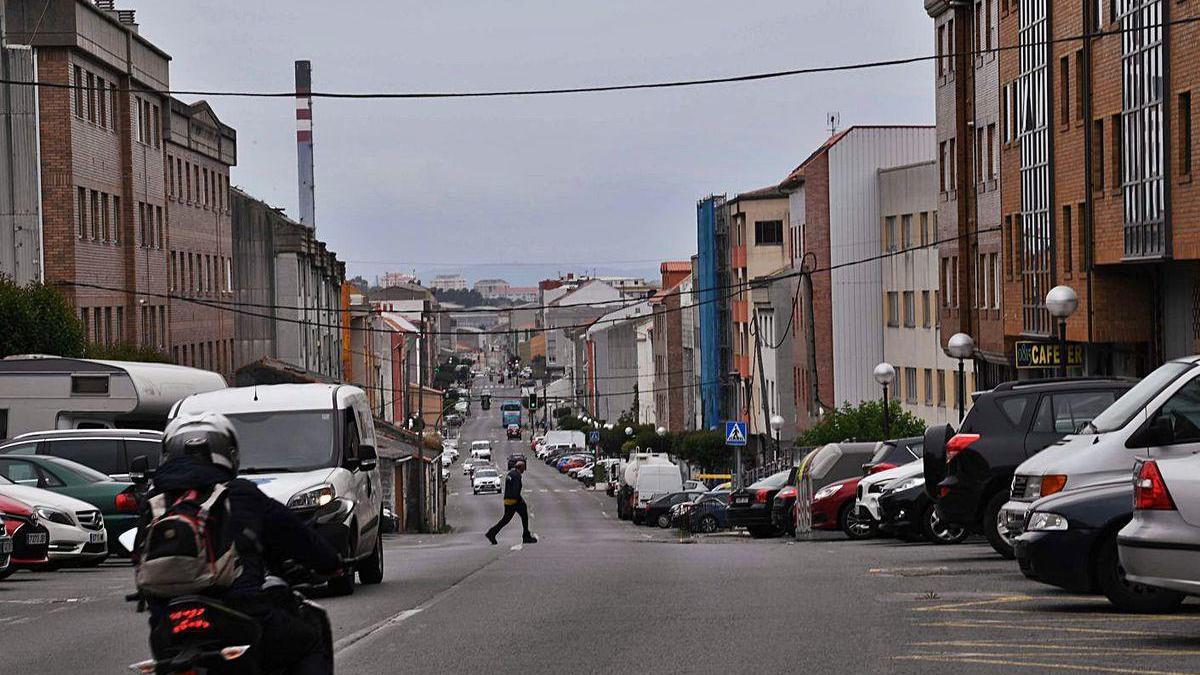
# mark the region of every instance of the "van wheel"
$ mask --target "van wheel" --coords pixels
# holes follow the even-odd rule
[[[382,539],[382,535],[380,533],[376,538],[375,548],[370,556],[357,565],[359,580],[362,584],[367,585],[377,584],[382,582],[384,574]]]
[[[1007,536],[1007,528],[1000,523],[1001,509],[1008,500],[1009,496],[1007,490],[1001,490],[992,496],[988,502],[984,512],[982,527],[983,533],[994,550],[1006,559],[1015,559],[1014,549]]]
[[[1116,608],[1124,612],[1139,613],[1168,613],[1176,611],[1184,600],[1184,596],[1176,592],[1135,583],[1126,579],[1124,570],[1120,563],[1115,531],[1107,535],[1098,548],[1095,564],[1095,574],[1100,590]]]

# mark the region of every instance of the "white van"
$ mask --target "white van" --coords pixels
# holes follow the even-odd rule
[[[346,385],[308,384],[283,384],[233,388],[189,396],[175,405],[170,417],[216,412],[225,415],[237,430],[241,464],[239,475],[256,483],[263,492],[306,518],[315,518],[316,529],[334,545],[349,563],[346,574],[329,582],[334,593],[352,594],[355,570],[363,584],[380,583],[383,575],[383,551],[381,537],[382,488],[378,469],[374,425],[366,394],[359,388]]]
[[[641,466],[638,471],[632,497],[633,507],[632,521],[636,524],[642,524],[647,504],[654,499],[669,494],[683,491],[682,475],[678,466],[670,463],[651,463]]]
[[[1192,356],[1167,362],[1149,374],[1081,429],[1029,458],[1017,467],[1011,488],[1011,497],[998,514],[1000,534],[1007,539],[1020,535],[1029,504],[1043,496],[1122,478],[1132,480],[1136,458],[1172,458],[1200,453],[1200,356]],[[1044,406],[1036,414],[1045,414],[1049,423],[1057,425],[1071,418],[1071,410],[1052,410]]]
[[[487,440],[479,440],[471,442],[471,459],[479,461],[490,462],[492,458],[492,453],[491,442]]]

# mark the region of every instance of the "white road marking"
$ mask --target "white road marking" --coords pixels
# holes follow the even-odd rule
[[[457,496],[460,494],[457,492],[451,492],[450,491],[449,496]]]
[[[560,493],[563,491],[559,489],[554,489],[553,492],[556,493]]]
[[[601,511],[603,517],[605,518],[609,518],[609,516],[606,511]]]
[[[520,543],[510,547],[510,550],[515,551],[519,551],[523,549],[523,545],[524,544]]]
[[[652,539],[652,538],[649,534],[641,533],[642,534],[640,535],[646,539]]]
[[[540,489],[540,493],[547,493],[550,491],[547,489]]]

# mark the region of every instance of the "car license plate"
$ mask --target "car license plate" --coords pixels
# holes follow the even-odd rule
[[[732,500],[736,504],[745,504],[749,503],[749,497],[739,497]]]
[[[26,535],[26,544],[31,545],[40,545],[48,543],[48,533],[30,533]]]
[[[11,539],[6,539],[0,542],[0,554],[10,554],[13,549],[13,544]]]
[[[89,543],[92,544],[101,543],[105,541],[105,534],[102,532],[94,532],[89,534]]]

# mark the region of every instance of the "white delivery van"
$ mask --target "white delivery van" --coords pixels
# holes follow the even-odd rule
[[[190,396],[179,402],[171,412],[171,418],[212,412],[226,415],[237,431],[241,463],[239,475],[257,484],[264,493],[294,510],[303,519],[313,518],[316,528],[339,551],[348,563],[345,575],[329,582],[334,593],[352,594],[355,570],[363,584],[380,583],[383,575],[383,552],[381,538],[382,487],[377,464],[376,439],[373,420],[365,392],[355,386],[322,384],[283,384],[233,388]]]
[[[492,451],[490,441],[484,440],[479,440],[471,442],[471,458],[477,461],[490,462],[492,458]]]
[[[670,463],[651,463],[640,467],[634,487],[634,491],[632,496],[633,508],[632,520],[636,524],[640,524],[644,519],[644,515],[647,504],[654,499],[669,494],[682,491],[683,487],[682,475],[678,466]]]
[[[666,453],[651,453],[633,452],[621,466],[618,472],[617,509],[619,519],[626,520],[632,519],[634,503],[633,496],[641,468],[650,465],[667,465],[674,466]]]
[[[577,448],[582,449],[586,447],[586,437],[583,431],[553,430],[547,432],[541,442],[545,445],[568,445]]]

